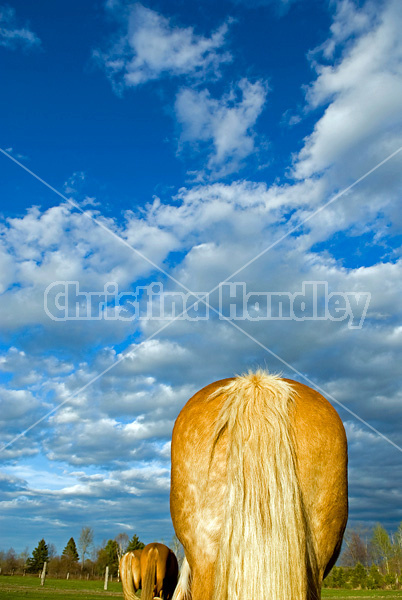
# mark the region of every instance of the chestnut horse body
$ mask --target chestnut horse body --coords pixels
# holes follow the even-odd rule
[[[142,581],[141,600],[151,600],[155,597],[159,597],[165,600],[171,600],[177,583],[178,573],[178,563],[175,554],[165,545],[158,543],[151,543],[144,547],[141,556],[141,577]]]
[[[184,546],[185,557],[174,599],[211,600],[310,600],[320,598],[322,580],[334,564],[339,553],[347,518],[347,444],[343,425],[335,410],[320,394],[304,385],[259,371],[244,376],[216,382],[199,391],[184,407],[175,424],[172,441],[171,513],[177,536]]]
[[[124,554],[120,560],[119,567],[120,574],[123,590],[124,600],[137,600],[136,592],[141,588],[141,566],[140,561],[142,550],[134,550]]]

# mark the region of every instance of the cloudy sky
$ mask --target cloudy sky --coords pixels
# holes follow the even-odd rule
[[[94,528],[96,544],[123,531],[146,542],[172,539],[168,497],[171,430],[180,409],[195,391],[215,380],[261,366],[319,388],[337,408],[347,430],[350,453],[350,522],[371,525],[379,520],[391,530],[402,520],[401,264],[402,70],[402,7],[399,0],[226,0],[126,2],[122,0],[57,2],[14,0],[0,6],[1,128],[0,316],[1,538],[3,548],[32,549],[42,536],[61,552],[68,539],[88,525]],[[263,298],[299,298],[297,314],[269,312]],[[317,319],[311,319],[314,295],[301,296],[305,282],[316,282]],[[149,290],[162,290],[172,311],[157,319],[160,295]],[[243,314],[238,289],[253,293]],[[212,289],[206,304],[191,305]],[[180,317],[181,303],[190,311]]]

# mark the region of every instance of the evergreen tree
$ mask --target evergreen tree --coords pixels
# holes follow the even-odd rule
[[[345,570],[341,567],[334,567],[333,570],[333,586],[336,588],[344,588],[346,584],[347,580]]]
[[[79,560],[79,556],[74,538],[72,537],[71,537],[68,542],[62,553],[62,557],[71,561],[75,562]]]
[[[395,573],[390,573],[384,576],[384,583],[386,587],[394,589],[394,587],[396,583],[396,577]]]
[[[116,540],[108,540],[107,544],[99,551],[98,558],[98,568],[100,569],[100,573],[104,572],[106,566],[109,566],[109,573],[114,576],[116,576],[118,571],[119,563],[119,559],[118,552],[119,548]]]
[[[141,542],[136,534],[134,534],[128,545],[126,549],[126,552],[143,549],[145,546],[145,544]]]
[[[369,574],[369,575],[367,579],[367,587],[370,589],[378,589],[382,587],[384,583],[384,579],[383,577],[379,571],[378,567],[374,564],[370,567]]]
[[[353,588],[356,589],[360,588],[365,590],[366,585],[367,575],[366,570],[361,563],[357,563],[351,572],[351,583]]]
[[[27,562],[28,572],[37,572],[43,569],[43,564],[49,560],[48,547],[46,544],[44,539],[41,539],[38,544],[38,546],[34,549],[32,553],[32,557],[29,558]]]

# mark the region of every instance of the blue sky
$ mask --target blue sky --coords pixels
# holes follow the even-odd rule
[[[78,537],[82,526],[93,526],[97,545],[120,532],[137,533],[143,541],[170,540],[173,532],[169,515],[169,445],[173,423],[184,403],[197,389],[215,380],[260,366],[320,388],[338,409],[347,430],[350,452],[350,523],[384,523],[391,531],[402,520],[400,467],[401,455],[401,241],[402,9],[397,0],[356,2],[349,0],[314,1],[248,0],[128,3],[117,0],[61,3],[20,1],[0,6],[1,115],[0,340],[1,461],[1,527],[3,548],[32,549],[42,536],[61,552],[70,536]],[[348,320],[243,320],[233,325],[211,312],[209,320],[111,320],[53,320],[44,309],[45,290],[56,281],[75,281],[82,292],[97,293],[113,281],[121,292],[134,292],[137,287],[160,282],[167,291],[209,292],[225,279],[246,284],[248,292],[296,294],[306,281],[326,282],[328,293],[371,298],[358,328]],[[208,298],[218,308],[218,290]],[[143,294],[139,300],[141,315],[145,309]]]

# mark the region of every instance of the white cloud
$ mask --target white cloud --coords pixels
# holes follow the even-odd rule
[[[400,146],[402,123],[400,100],[402,96],[402,40],[400,34],[402,23],[402,13],[399,1],[391,0],[385,3],[384,8],[380,13],[369,2],[360,10],[349,0],[342,0],[338,5],[338,9],[332,29],[332,37],[320,49],[327,58],[331,57],[338,43],[349,37],[350,41],[344,48],[341,57],[332,64],[320,64],[312,54],[318,78],[307,89],[307,98],[310,108],[328,105],[323,116],[319,119],[296,159],[294,173],[299,179],[318,174],[331,167],[340,185],[351,178],[356,178]],[[349,27],[343,27],[346,20]]]
[[[0,301],[0,329],[11,331],[35,323],[53,331],[66,340],[79,342],[81,325],[71,323],[59,326],[49,318],[44,309],[45,289],[55,281],[78,281],[81,291],[101,292],[108,281],[117,282],[122,291],[129,291],[129,286],[136,278],[148,276],[152,272],[160,273],[149,262],[100,229],[95,223],[65,204],[41,212],[36,206],[29,210],[25,216],[7,220],[0,228],[1,245],[0,250],[0,262],[3,266]],[[179,242],[169,231],[157,229],[140,215],[129,212],[122,228],[111,221],[102,218],[102,222],[132,245],[151,262],[162,265],[169,253],[178,247]],[[115,333],[120,330],[123,337],[126,326],[121,323],[105,323],[106,328]],[[93,216],[98,216],[95,210]]]
[[[71,534],[77,539],[83,526],[92,526],[95,532],[95,543],[97,547],[104,539],[114,538],[119,532],[125,529],[138,534],[145,543],[157,540],[162,541],[162,536],[169,532],[174,533],[169,518],[168,504],[169,472],[165,465],[153,463],[146,466],[107,472],[101,469],[94,470],[90,475],[59,468],[51,467],[50,472],[43,470],[40,465],[34,464],[25,467],[9,466],[6,473],[0,474],[0,487],[2,491],[2,532],[7,537],[11,534],[14,547],[19,551],[26,547],[27,543],[32,543],[31,550],[38,539],[42,536],[56,544],[60,554]],[[21,526],[15,529],[16,518]],[[31,532],[27,539],[27,530]]]
[[[6,247],[1,242],[0,247],[0,274],[1,272],[0,281],[0,294],[2,294],[12,283],[14,279],[13,259],[7,251]]]
[[[95,51],[94,56],[103,66],[108,76],[113,82],[117,90],[138,85],[167,76],[188,76],[198,78],[207,76],[218,77],[220,65],[231,61],[230,53],[222,50],[228,28],[227,22],[208,37],[196,34],[193,27],[180,27],[164,16],[140,4],[135,4],[125,16],[124,33],[108,52]]]
[[[2,387],[0,390],[0,398],[2,407],[0,421],[2,428],[7,427],[9,432],[13,422],[14,422],[14,429],[16,425],[15,422],[23,416],[25,423],[28,423],[31,418],[35,408],[37,407],[39,403],[37,399],[33,397],[29,391],[25,390],[10,390]]]
[[[4,6],[0,6],[0,46],[12,49],[20,48],[29,49],[40,46],[41,42],[37,35],[27,26],[21,28],[17,23],[15,9],[9,6]]]
[[[265,364],[273,370],[284,369],[286,375],[292,377],[292,373],[225,322],[211,319],[202,323],[176,322],[155,340],[132,343],[128,358],[52,416],[44,431],[42,425],[29,433],[28,438],[16,446],[16,451],[42,448],[50,464],[72,464],[84,469],[104,469],[103,479],[60,482],[61,490],[51,490],[44,480],[42,491],[29,486],[29,497],[26,501],[22,492],[19,506],[14,503],[15,493],[4,508],[8,516],[29,508],[33,518],[46,511],[50,519],[73,520],[78,524],[77,505],[84,509],[91,505],[97,531],[108,531],[102,500],[113,501],[111,521],[120,523],[134,495],[139,532],[148,531],[148,493],[167,514],[169,439],[175,417],[188,398],[198,389],[213,380],[241,372],[251,366]],[[253,291],[299,291],[302,279],[327,280],[332,290],[371,291],[370,319],[361,331],[350,332],[345,323],[240,322],[247,332],[276,352],[398,443],[400,436],[394,427],[400,407],[399,382],[395,375],[402,341],[396,321],[401,293],[401,261],[347,270],[329,255],[310,252],[311,239],[307,228],[298,238],[290,237],[242,273],[242,278]],[[318,202],[325,188],[317,179],[283,187],[245,182],[199,186],[186,190],[182,189],[173,203],[164,205],[157,201],[144,212],[142,224],[149,233],[148,247],[153,247],[153,238],[167,232],[183,252],[183,259],[173,272],[182,281],[199,291],[205,291],[277,238],[287,225],[281,223],[288,212],[302,213],[310,203]],[[64,399],[121,356],[116,350],[108,348],[89,357],[70,370],[70,361],[47,362],[42,393],[47,394],[51,406]],[[6,240],[20,238],[19,257],[38,256],[40,270],[46,253],[64,246],[73,229],[73,239],[78,240],[81,234],[70,213],[54,215],[61,220],[56,241],[52,235],[41,245],[41,213],[31,216],[28,224],[9,222],[8,228],[15,229]],[[5,371],[12,369],[20,373],[32,369],[39,371],[41,352],[35,357],[14,348],[1,363]],[[98,254],[103,252],[94,233],[87,231],[87,248],[79,264],[91,259],[90,247]],[[335,228],[349,227],[358,216],[350,211],[343,220],[335,221]],[[102,256],[97,273],[98,279],[109,275],[109,262]],[[161,324],[144,322],[139,331],[146,335]],[[387,465],[392,448],[383,441],[383,465]],[[26,416],[14,415],[15,431],[26,424]],[[29,424],[45,412],[43,405],[37,405]],[[79,341],[87,337],[87,324],[79,323]],[[105,339],[102,322],[96,325],[101,341]],[[125,275],[125,281],[135,281],[138,272]],[[360,447],[354,439],[351,460]],[[372,511],[382,506],[377,498]],[[135,241],[136,230],[134,226],[130,235]],[[87,266],[89,275],[93,266],[90,261]],[[41,395],[36,387],[30,394]],[[367,435],[365,442],[370,449],[370,439]],[[114,471],[125,471],[118,478]]]
[[[182,322],[171,325],[159,339],[133,344],[127,359],[93,386],[63,407],[50,421],[52,433],[45,444],[51,460],[70,461],[74,464],[102,464],[129,459],[148,460],[159,453],[151,444],[154,438],[167,443],[174,418],[178,410],[197,388],[213,379],[241,371],[255,361],[270,360],[255,344],[223,322],[212,320],[201,323]],[[313,372],[316,378],[327,381],[333,376],[332,352],[337,349],[337,380],[344,372],[348,386],[355,373],[366,379],[373,369],[381,373],[376,382],[370,381],[372,394],[378,394],[383,382],[389,380],[394,371],[394,358],[400,350],[400,340],[392,320],[402,289],[395,283],[400,281],[401,262],[383,264],[346,270],[329,255],[312,253],[309,247],[309,234],[306,230],[303,236],[288,238],[240,275],[254,291],[300,291],[302,279],[328,281],[332,290],[370,291],[372,295],[369,314],[373,325],[367,324],[360,334],[359,351],[350,345],[351,334],[345,323],[298,324],[287,323],[240,323],[252,335],[276,351],[304,372]],[[181,191],[175,204],[163,205],[158,202],[148,209],[145,219],[157,236],[159,231],[168,230],[185,251],[182,262],[175,268],[174,275],[195,291],[207,291],[227,275],[277,238],[282,211],[300,210],[320,192],[319,184],[299,184],[281,189],[243,182],[229,185],[215,184]],[[51,365],[46,389],[55,391],[57,401],[63,400],[120,357],[115,351],[108,350],[98,354],[93,360],[76,366],[72,373],[70,363]],[[6,357],[4,369],[28,372],[29,367],[39,370],[39,362],[14,349]],[[342,399],[362,405],[361,390],[349,392]],[[145,335],[161,326],[161,322],[144,323],[140,327]],[[316,365],[310,356],[314,348],[320,348],[320,360]],[[387,421],[387,415],[375,409],[372,418]],[[87,324],[80,323],[80,339],[87,336]],[[336,223],[341,228],[350,225],[351,212],[347,221]],[[103,324],[95,325],[102,340]],[[366,356],[375,349],[375,360]],[[113,442],[105,448],[105,437]]]
[[[176,117],[182,128],[180,139],[180,147],[186,144],[212,143],[213,148],[209,155],[207,169],[217,175],[223,175],[239,169],[244,159],[256,150],[254,126],[264,107],[268,90],[267,85],[261,81],[253,83],[244,78],[233,88],[219,99],[211,97],[210,92],[206,89],[199,91],[187,88],[183,89],[178,93],[175,104]]]
[[[312,56],[321,50],[326,58],[332,58],[337,47],[337,45],[356,36],[367,32],[375,21],[376,11],[374,3],[370,2],[365,3],[364,10],[358,10],[356,4],[350,0],[337,0],[334,4],[336,10],[330,29],[331,35],[322,45],[311,53]]]

